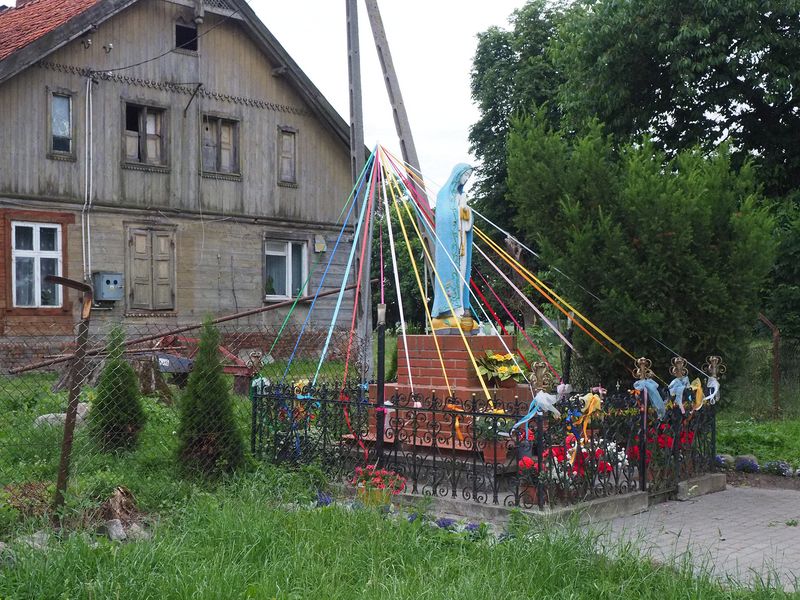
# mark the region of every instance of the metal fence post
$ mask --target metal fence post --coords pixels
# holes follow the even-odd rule
[[[45,281],[78,290],[83,293],[81,315],[81,320],[78,326],[77,345],[70,371],[68,403],[65,418],[61,453],[54,502],[54,519],[58,519],[58,512],[63,507],[69,471],[79,397],[82,385],[84,361],[88,339],[89,325],[93,295],[91,285],[65,278],[53,276],[46,276]]]
[[[382,464],[384,448],[385,410],[384,406],[385,402],[385,334],[386,312],[386,305],[382,303],[377,306],[377,390],[376,402],[377,406],[375,411],[376,419],[376,451],[378,464]]]
[[[647,391],[645,388],[642,392],[641,419],[639,446],[639,472],[640,480],[639,482],[641,491],[647,491],[647,463],[646,459],[647,445],[647,408],[648,402]]]
[[[544,433],[543,422],[543,416],[540,410],[536,416],[536,441],[537,463],[538,472],[537,481],[537,503],[540,510],[544,507],[544,501],[543,466],[543,437]]]

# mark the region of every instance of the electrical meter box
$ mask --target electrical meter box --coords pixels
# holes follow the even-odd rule
[[[95,301],[114,301],[123,300],[124,296],[124,282],[122,273],[114,272],[93,272],[94,296]]]

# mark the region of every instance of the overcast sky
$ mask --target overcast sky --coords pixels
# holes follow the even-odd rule
[[[469,153],[468,131],[479,115],[470,98],[470,71],[476,47],[476,35],[493,25],[507,28],[511,12],[525,4],[523,0],[380,0],[379,4],[423,172],[437,188],[445,181],[452,167],[459,162],[476,163]],[[260,18],[339,113],[349,122],[349,113],[345,0],[296,0],[290,2],[271,0],[248,0]],[[363,2],[359,1],[359,18],[365,133],[365,144],[371,148],[378,142],[400,154],[388,99]]]

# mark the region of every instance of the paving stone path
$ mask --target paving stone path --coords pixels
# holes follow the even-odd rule
[[[689,550],[694,565],[705,565],[716,576],[724,580],[730,578],[744,585],[752,586],[756,582],[769,580],[789,591],[800,590],[800,492],[791,490],[739,487],[728,487],[725,491],[682,502],[669,502],[652,506],[647,512],[632,516],[618,518],[598,526],[610,540],[634,541],[638,547],[658,561],[682,560]]]

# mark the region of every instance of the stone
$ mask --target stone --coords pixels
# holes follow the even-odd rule
[[[23,536],[17,539],[17,542],[23,545],[26,545],[35,550],[45,550],[48,546],[51,538],[51,534],[45,531],[39,531],[27,536]]]
[[[15,557],[13,552],[7,544],[0,542],[0,568],[12,568],[15,564]]]
[[[127,539],[127,535],[123,527],[122,522],[118,519],[111,519],[106,522],[105,526],[107,535],[111,541],[122,541]]]
[[[146,529],[138,523],[134,523],[129,526],[127,532],[127,536],[129,540],[134,541],[148,541],[152,539],[152,532]]]
[[[798,477],[800,477],[800,468],[798,468],[795,472],[795,476]]]
[[[66,417],[66,413],[48,413],[37,417],[34,421],[33,426],[37,428],[45,426],[61,426],[65,423]],[[86,417],[89,411],[90,407],[89,403],[82,402],[77,404],[76,415],[76,427],[79,427],[85,424]]]
[[[734,457],[729,454],[718,454],[716,458],[717,460],[717,466],[726,470],[733,469],[734,465]]]

